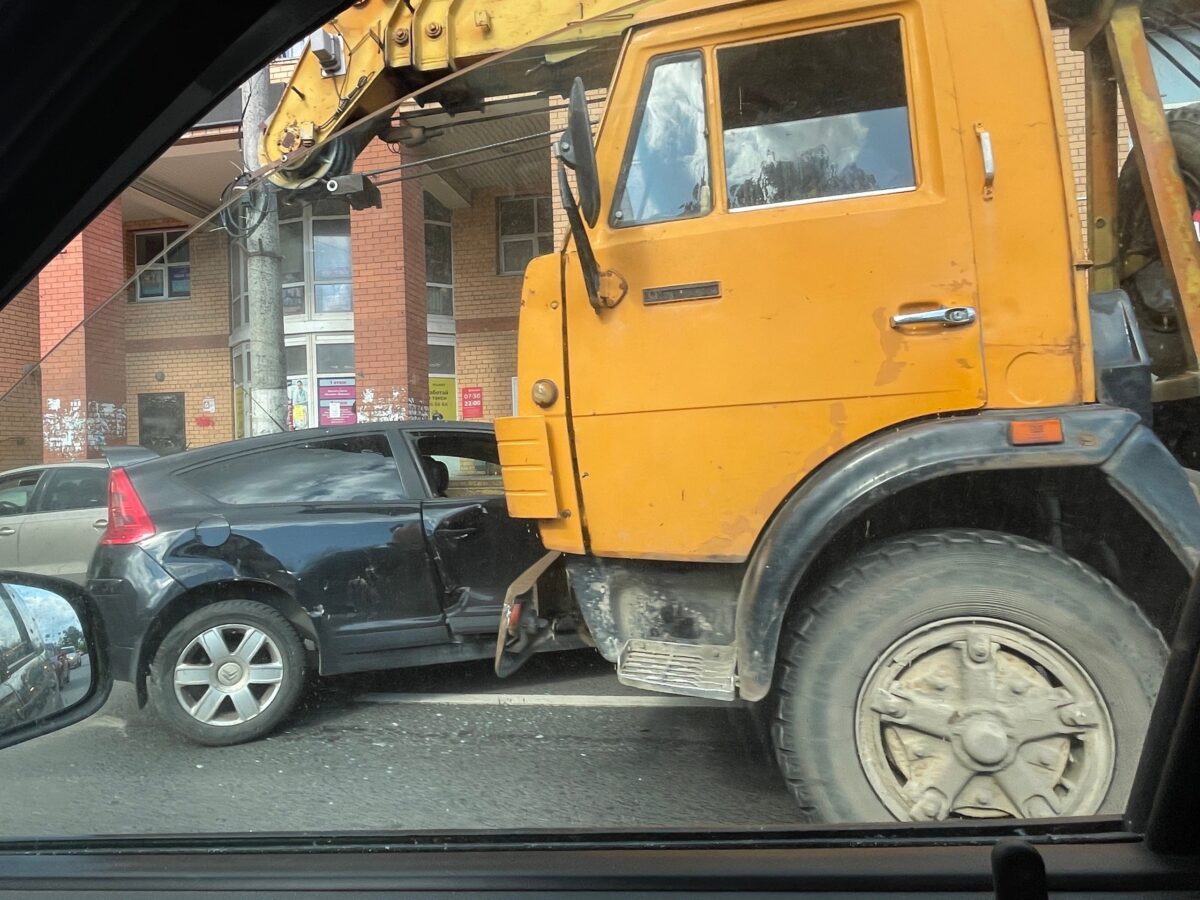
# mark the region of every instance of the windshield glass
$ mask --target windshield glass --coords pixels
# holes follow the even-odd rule
[[[115,689],[96,716],[0,753],[0,837],[128,834],[601,829],[790,830],[811,824],[947,821],[963,831],[996,821],[1117,815],[1124,811],[1190,570],[1184,547],[1200,516],[1183,467],[1196,455],[1187,435],[1152,431],[1122,401],[1099,398],[1073,284],[1074,195],[1048,221],[1030,287],[1046,287],[1036,321],[995,281],[995,340],[981,328],[997,262],[975,252],[984,195],[974,181],[980,140],[923,73],[924,23],[898,15],[804,21],[764,6],[758,16],[646,2],[581,26],[570,3],[532,44],[419,69],[391,54],[414,38],[354,27],[370,0],[261,71],[185,133],[0,311],[0,569],[74,582],[96,601]],[[1033,100],[992,127],[1027,130],[1031,163],[1020,196],[1065,196],[1054,115]],[[99,662],[80,630],[56,629],[46,649],[59,689],[80,695]],[[572,102],[595,139],[595,159],[570,146]],[[1066,90],[1083,64],[1054,34]],[[1153,466],[1119,461],[1126,441],[1142,441]],[[11,616],[8,654],[32,646]],[[1021,253],[1029,234],[1003,233],[1004,253]],[[379,81],[349,74],[378,54]],[[406,61],[441,46],[428,29]]]

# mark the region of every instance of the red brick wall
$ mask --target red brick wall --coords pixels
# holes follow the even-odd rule
[[[382,186],[383,207],[351,212],[351,234],[358,411],[360,422],[423,417],[428,416],[428,361],[424,251],[423,192],[417,179]],[[366,171],[400,163],[401,157],[389,151],[383,143],[374,140],[361,155],[355,168]]]
[[[0,312],[0,396],[4,396],[0,403],[0,470],[42,461],[42,447],[40,370],[34,367],[40,357],[38,281],[34,279]]]
[[[124,295],[109,303],[124,281],[124,259],[121,205],[119,199],[99,214],[39,275],[39,298],[41,313],[40,342],[43,354],[49,353],[42,366],[43,455],[47,461],[98,456],[106,444],[125,444]],[[95,312],[94,319],[80,326],[84,319]]]

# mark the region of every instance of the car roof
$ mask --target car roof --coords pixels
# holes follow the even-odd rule
[[[106,460],[86,459],[85,460],[62,462],[35,464],[0,471],[0,477],[31,471],[36,471],[46,469],[69,468],[109,468]]]
[[[237,453],[267,448],[300,440],[313,440],[387,431],[398,431],[402,433],[463,432],[492,435],[495,430],[490,422],[472,422],[433,420],[396,420],[302,429],[256,436],[218,443],[174,454],[137,461],[121,467],[134,472],[146,472],[164,466],[179,468]]]

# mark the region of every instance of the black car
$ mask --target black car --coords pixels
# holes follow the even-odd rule
[[[46,644],[37,622],[19,598],[0,585],[0,735],[62,708],[60,676],[56,667],[55,648]]]
[[[502,493],[496,445],[490,425],[409,421],[310,430],[245,439],[112,469],[108,525],[90,566],[88,585],[103,611],[115,678],[135,683],[140,704],[149,698],[163,718],[190,739],[212,745],[237,743],[266,734],[285,717],[297,701],[309,669],[324,675],[482,658],[493,653],[500,610],[507,585],[545,552],[532,525],[509,517]]]

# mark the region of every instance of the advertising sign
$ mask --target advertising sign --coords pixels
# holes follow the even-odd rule
[[[481,387],[463,387],[461,394],[462,419],[468,419],[483,418],[483,391]]]
[[[319,425],[323,426],[351,424],[357,423],[355,377],[323,377],[317,379],[317,393]]]
[[[430,417],[435,420],[453,420],[457,418],[455,406],[455,385],[456,379],[452,376],[431,376],[429,382],[429,399]]]

